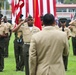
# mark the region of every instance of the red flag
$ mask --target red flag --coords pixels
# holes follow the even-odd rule
[[[40,15],[44,16],[43,15],[43,0],[40,0]]]
[[[15,23],[18,24],[18,21],[20,17],[20,14],[22,14],[22,9],[24,5],[24,0],[12,0],[12,14],[15,14],[13,15],[14,17]]]
[[[34,21],[35,26],[36,26],[41,30],[42,29],[40,17],[39,11],[38,0],[34,0],[34,8],[35,12],[34,10],[35,16],[34,14],[35,22]]]
[[[27,0],[25,1],[26,7],[25,11],[26,9],[26,17],[28,17],[29,9],[29,1]]]
[[[24,5],[24,0],[20,0],[20,8],[22,9]]]
[[[15,7],[14,0],[12,0],[12,5],[11,3],[12,9],[12,13],[14,16],[15,12]]]
[[[54,14],[55,18],[57,18],[56,9],[56,0],[53,0],[53,6]]]
[[[12,22],[14,24],[14,22],[15,20],[18,21],[16,20],[16,17],[19,19],[19,16],[21,12],[24,16],[23,16],[23,19],[24,19],[29,16],[28,15],[31,15],[32,17],[36,18],[37,21],[37,17],[39,17],[46,14],[46,13],[50,13],[53,14],[55,17],[58,17],[56,16],[56,0],[12,0]],[[35,14],[38,14],[39,16],[37,16]],[[38,12],[36,13],[36,11]],[[16,2],[17,2],[17,3]],[[19,14],[19,15],[18,15]],[[17,16],[18,15],[18,16]]]
[[[18,4],[16,6],[18,12],[16,14],[16,18],[15,21],[17,25],[18,23],[18,21],[20,17],[20,14],[22,14],[22,8],[24,5],[24,0],[19,0]]]

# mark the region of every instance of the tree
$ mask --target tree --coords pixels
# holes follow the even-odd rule
[[[5,0],[6,4],[6,10],[9,9],[9,4],[7,0]],[[2,2],[2,8],[4,8],[4,2]]]
[[[76,4],[76,0],[64,0],[64,3],[67,4]]]
[[[0,15],[1,13],[1,8],[4,9],[4,1],[5,3],[5,7],[6,9],[4,10],[8,10],[10,7],[8,1],[9,0],[0,0]]]

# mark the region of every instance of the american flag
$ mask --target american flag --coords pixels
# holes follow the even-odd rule
[[[56,16],[56,0],[38,0],[39,10],[39,14],[42,15],[46,14],[47,13],[51,13]],[[26,8],[25,16],[27,17],[29,14],[33,16],[34,18],[34,0],[25,0],[25,10]]]
[[[12,22],[14,25],[15,22],[17,17],[17,14],[18,16],[22,13],[24,16],[23,16],[23,19],[29,16],[28,15],[31,15],[32,17],[35,17],[35,10],[37,9],[35,8],[35,2],[34,1],[38,1],[39,14],[40,16],[44,15],[44,14],[49,13],[53,14],[56,17],[56,0],[12,0]],[[19,15],[18,15],[19,14]]]
[[[18,24],[18,20],[21,13],[22,13],[22,9],[24,6],[24,0],[12,0],[12,21],[13,25],[14,23]]]

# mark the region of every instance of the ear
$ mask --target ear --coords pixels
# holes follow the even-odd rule
[[[65,23],[66,25],[66,22]]]
[[[54,24],[56,24],[56,21],[54,21]]]

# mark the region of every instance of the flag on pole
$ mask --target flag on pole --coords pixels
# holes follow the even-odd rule
[[[34,18],[36,18],[35,14],[37,13],[35,12],[36,10],[38,11],[38,16],[42,16],[46,14],[46,13],[50,13],[54,15],[56,18],[56,0],[12,0],[12,23],[14,23],[16,19],[16,17],[18,18],[20,14],[21,13],[24,15],[23,18],[29,17],[27,16],[30,15]],[[37,2],[38,5],[35,5],[34,3],[34,1]],[[36,9],[37,8],[38,8],[38,10]],[[33,6],[37,6],[35,7]],[[17,16],[17,15],[18,15],[18,16]]]
[[[12,0],[12,5],[11,3],[12,9],[12,15],[15,15],[15,11],[14,0]]]
[[[38,2],[39,14],[41,15],[45,15],[46,13],[50,13],[54,15],[55,17],[56,15],[56,0],[37,0]],[[25,0],[25,17],[28,17],[26,16],[31,15],[33,18],[34,16],[34,0]]]
[[[42,29],[40,17],[39,11],[39,7],[38,0],[34,0],[34,18],[35,20],[34,25],[36,26],[41,30]]]
[[[12,21],[14,25],[15,23],[18,24],[18,19],[19,21],[20,14],[22,14],[22,9],[24,5],[24,0],[12,0],[12,5],[11,3],[12,7]]]
[[[19,21],[20,14],[22,14],[22,9],[24,5],[24,0],[20,0],[15,4],[16,12],[16,18],[15,21],[17,25],[18,23],[18,19]]]

